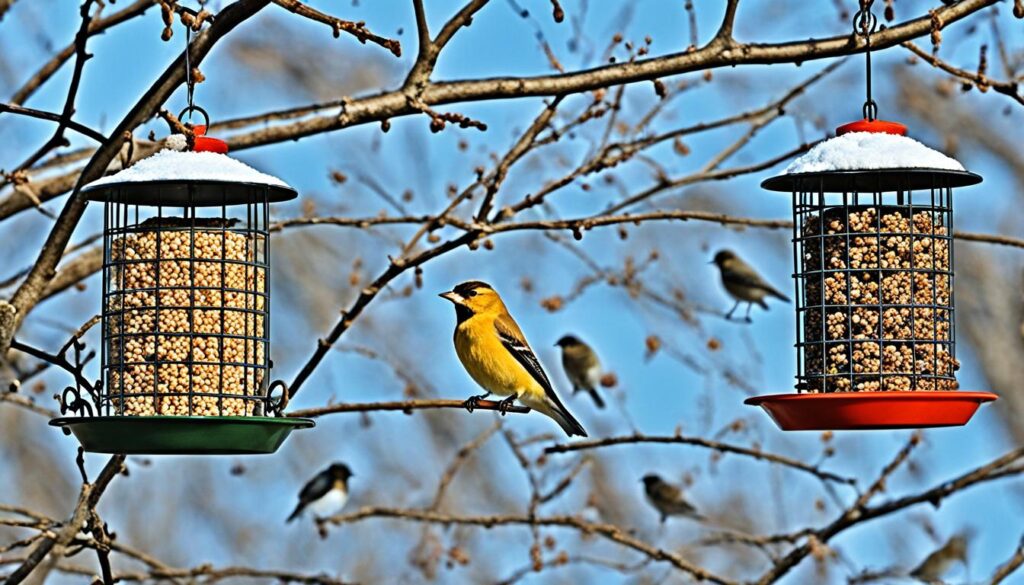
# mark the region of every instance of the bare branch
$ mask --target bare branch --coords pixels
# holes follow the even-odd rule
[[[417,400],[366,403],[347,403],[335,404],[322,407],[297,410],[288,412],[286,416],[313,418],[334,413],[355,412],[400,411],[406,414],[411,414],[414,410],[435,409],[466,409],[465,400],[443,399],[423,399]],[[479,410],[498,411],[502,408],[498,401],[480,400],[475,408]],[[507,408],[507,412],[523,414],[531,412],[527,406],[513,405]]]
[[[990,585],[997,585],[1004,581],[1018,570],[1024,563],[1024,537],[1022,537],[1016,549],[1011,557],[995,571],[990,580]]]
[[[694,564],[677,554],[642,541],[634,537],[615,525],[592,523],[573,516],[550,516],[542,517],[520,516],[457,516],[428,511],[378,507],[366,507],[354,512],[329,518],[324,521],[333,525],[357,522],[369,518],[393,518],[411,521],[448,525],[466,525],[490,528],[497,526],[555,526],[575,529],[584,534],[594,534],[634,550],[654,560],[666,562],[698,579],[721,585],[734,585],[733,581],[710,572]]]
[[[671,436],[648,436],[636,434],[631,436],[623,436],[573,442],[568,444],[560,444],[547,447],[544,453],[555,454],[597,449],[609,446],[629,444],[681,444],[701,447],[724,453],[731,453],[774,463],[813,475],[824,481],[830,481],[856,487],[856,478],[841,476],[801,462],[791,458],[754,449],[706,439],[679,435]]]
[[[69,59],[76,53],[76,43],[73,42],[61,50],[21,87],[15,92],[10,101],[11,105],[21,105],[42,85]],[[90,36],[102,33],[110,28],[143,14],[152,6],[156,4],[156,0],[139,0],[121,10],[106,17],[93,20],[89,25],[88,34]]]
[[[401,46],[399,41],[378,36],[367,29],[364,22],[356,22],[344,20],[324,13],[297,0],[273,0],[275,4],[305,18],[329,25],[332,29],[336,39],[343,31],[355,37],[361,43],[372,42],[388,50],[396,57],[401,57]]]
[[[696,71],[752,64],[803,62],[858,53],[864,49],[863,41],[850,35],[801,42],[774,44],[750,44],[727,47],[715,42],[697,50],[563,74],[529,77],[506,77],[431,83],[420,95],[423,104],[430,106],[486,100],[566,95]],[[399,90],[347,101],[344,117],[333,113],[283,125],[274,126],[231,137],[230,142],[235,150],[285,141],[352,126],[418,113],[419,109],[408,103],[405,92]],[[924,16],[872,34],[872,50],[880,50],[930,33],[933,27],[930,16]],[[993,4],[999,0],[965,0],[934,11],[946,27]]]
[[[54,113],[20,106],[12,104],[6,104],[0,103],[0,113],[5,112],[45,120],[61,123],[68,128],[86,136],[100,143],[106,142],[107,138],[97,131],[82,124],[69,119],[65,120],[62,116]]]

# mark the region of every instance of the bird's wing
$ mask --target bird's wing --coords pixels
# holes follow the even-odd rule
[[[554,391],[552,386],[537,357],[526,341],[525,337],[515,321],[510,315],[504,314],[496,318],[494,322],[496,330],[503,345],[544,390],[546,395],[560,408],[564,408]]]
[[[329,492],[332,486],[332,479],[323,473],[319,473],[303,487],[299,495],[299,499],[301,503],[307,503],[315,501],[319,499]]]
[[[660,508],[671,514],[687,515],[698,518],[700,517],[695,507],[683,497],[681,488],[667,482],[661,482],[653,488],[656,493],[652,499],[660,501]]]
[[[749,287],[763,290],[784,300],[789,300],[783,294],[768,283],[750,266],[740,260],[736,259],[723,266],[723,275],[730,280],[742,285]]]
[[[681,489],[678,487],[667,482],[662,481],[654,487],[655,497],[667,503],[674,503],[681,499]]]

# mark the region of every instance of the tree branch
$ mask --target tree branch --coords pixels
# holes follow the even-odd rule
[[[107,138],[99,132],[82,124],[69,119],[65,120],[62,116],[54,113],[16,105],[0,103],[0,113],[5,112],[45,120],[61,123],[66,127],[86,136],[100,143],[106,142]]]
[[[488,100],[566,95],[696,71],[753,64],[791,63],[838,57],[858,53],[864,50],[864,42],[852,34],[808,41],[771,44],[744,44],[730,47],[714,42],[698,50],[610,65],[564,74],[528,77],[506,77],[429,83],[420,96],[422,103],[428,106]],[[346,101],[344,117],[332,113],[284,125],[272,126],[229,138],[232,148],[236,150],[301,138],[320,133],[420,112],[409,103],[404,92],[398,90]],[[872,34],[872,50],[880,50],[930,33],[933,26],[931,16],[924,16]],[[934,10],[935,15],[945,27],[995,3],[999,0],[965,0]],[[262,115],[263,120],[271,119],[273,114]]]
[[[396,57],[401,57],[401,46],[399,41],[378,36],[367,29],[364,22],[356,22],[344,20],[321,12],[297,0],[272,0],[275,4],[293,13],[308,19],[329,25],[332,29],[336,39],[342,31],[354,36],[361,43],[371,42],[388,50]]]
[[[689,437],[680,435],[670,436],[649,436],[635,434],[631,436],[623,436],[579,441],[567,444],[558,444],[545,448],[545,453],[554,454],[591,450],[609,446],[629,444],[681,444],[701,447],[724,453],[732,453],[778,464],[813,475],[824,481],[830,481],[856,487],[856,479],[838,475],[787,457],[749,448],[697,437]]]
[[[325,519],[323,522],[337,525],[356,522],[370,518],[393,518],[411,521],[447,525],[459,525],[480,526],[488,529],[497,526],[555,526],[575,529],[586,535],[594,534],[638,552],[653,560],[666,562],[700,580],[722,585],[735,585],[735,582],[710,572],[692,563],[676,553],[651,545],[632,536],[615,525],[588,522],[573,516],[552,516],[542,517],[520,516],[458,516],[429,511],[379,507],[365,507],[354,512]]]
[[[314,408],[291,411],[285,414],[290,417],[299,417],[314,418],[334,413],[353,412],[400,411],[406,414],[411,414],[414,410],[435,409],[465,409],[465,400],[445,399],[422,399],[416,400],[366,403],[343,403]],[[479,410],[498,411],[500,406],[498,401],[480,400],[475,408]],[[513,405],[507,409],[507,412],[523,414],[531,412],[530,408],[518,405]]]
[[[93,483],[84,482],[81,488],[78,502],[70,518],[55,535],[48,536],[39,542],[22,564],[5,579],[4,585],[16,585],[24,580],[48,554],[55,550],[59,551],[68,545],[75,537],[88,517],[90,511],[94,510],[99,500],[114,477],[121,472],[125,457],[121,455],[115,455],[110,458],[96,479]]]

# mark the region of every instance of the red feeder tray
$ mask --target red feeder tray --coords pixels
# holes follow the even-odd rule
[[[981,404],[996,400],[998,395],[986,392],[948,391],[874,391],[802,394],[776,394],[748,398],[744,404],[762,407],[782,430],[861,430],[961,426],[970,420]]]

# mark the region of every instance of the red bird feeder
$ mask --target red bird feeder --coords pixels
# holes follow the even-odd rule
[[[763,407],[783,430],[883,429],[965,425],[980,405],[997,397],[989,392],[957,392],[953,292],[952,188],[980,183],[982,177],[964,170],[958,162],[904,136],[906,128],[898,123],[864,120],[837,128],[837,137],[820,144],[790,165],[784,174],[763,181],[763,188],[793,193],[793,243],[796,290],[798,390],[804,393],[753,397],[745,402]]]
[[[762,188],[793,193],[793,240],[797,343],[797,393],[751,397],[745,403],[762,407],[783,430],[850,430],[954,426],[966,424],[981,404],[998,398],[989,392],[958,392],[953,292],[953,188],[981,183],[981,176],[966,171],[958,162],[905,136],[905,125],[876,119],[877,105],[871,95],[870,36],[878,24],[867,3],[854,17],[854,33],[865,40],[867,98],[863,107],[864,119],[838,127],[836,137],[822,142],[788,166],[783,174],[763,181]]]

